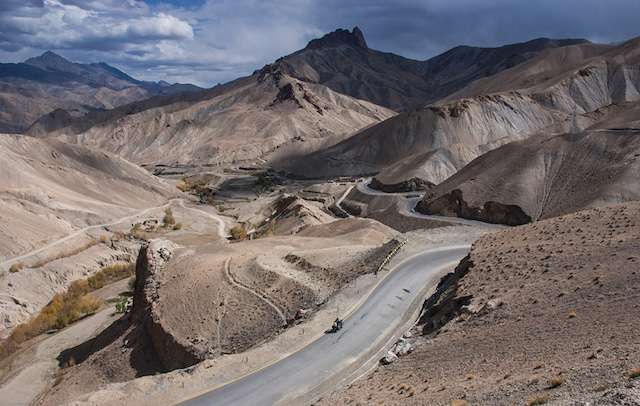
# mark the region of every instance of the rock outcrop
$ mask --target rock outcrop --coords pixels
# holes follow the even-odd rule
[[[142,325],[162,365],[168,370],[188,367],[195,364],[203,359],[201,354],[187,342],[183,342],[164,327],[162,317],[156,312],[156,306],[159,296],[159,287],[162,273],[166,271],[166,267],[174,252],[176,245],[166,240],[152,240],[141,249],[136,264],[136,281],[132,314],[133,322]]]

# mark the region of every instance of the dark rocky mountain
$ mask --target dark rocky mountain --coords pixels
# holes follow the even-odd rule
[[[417,61],[393,54],[377,51],[369,48],[361,30],[357,26],[351,31],[340,29],[312,41],[303,49],[276,61],[282,70],[289,75],[304,81],[323,84],[335,91],[399,111],[431,103],[459,90],[474,80],[493,75],[528,60],[543,50],[588,42],[582,39],[567,39],[557,40],[545,38],[493,48],[460,46],[425,61]]]
[[[137,80],[116,68],[105,63],[80,64],[72,62],[52,52],[48,51],[37,57],[31,58],[22,63],[12,63],[0,64],[0,132],[23,132],[40,117],[57,109],[65,109],[69,115],[77,116],[96,109],[109,109],[138,100],[142,100],[155,95],[167,95],[183,92],[199,90],[197,86],[186,84],[169,84],[165,82],[151,82]]]

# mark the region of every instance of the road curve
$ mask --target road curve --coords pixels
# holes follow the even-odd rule
[[[185,209],[200,213],[200,214],[210,218],[214,220],[218,223],[217,232],[219,237],[223,240],[225,240],[231,236],[226,232],[224,220],[221,217],[203,210],[188,206],[184,205],[184,200],[180,200],[179,205]]]
[[[357,184],[358,191],[365,194],[375,196],[400,196],[405,198],[406,202],[406,207],[401,207],[400,213],[406,216],[417,218],[446,222],[454,224],[479,227],[492,228],[504,228],[507,226],[501,225],[493,224],[475,220],[471,220],[458,217],[443,216],[437,215],[428,215],[416,212],[415,208],[417,204],[422,198],[425,192],[406,192],[388,193],[372,189],[369,185],[371,178],[367,178]]]
[[[182,403],[183,406],[270,405],[285,403],[309,393],[324,382],[343,378],[368,361],[372,354],[383,348],[387,342],[402,325],[404,316],[421,302],[420,293],[424,287],[436,282],[441,271],[454,265],[467,254],[470,246],[460,245],[429,250],[407,259],[395,267],[391,272],[376,288],[359,308],[345,320],[343,329],[335,334],[326,334],[301,350],[276,363],[202,395]]]

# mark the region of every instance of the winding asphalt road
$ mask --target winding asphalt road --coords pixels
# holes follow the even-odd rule
[[[417,218],[447,222],[454,224],[488,228],[504,228],[507,226],[487,223],[475,220],[471,220],[462,218],[436,215],[428,215],[420,213],[415,210],[416,205],[422,198],[425,192],[407,192],[389,193],[383,192],[373,189],[369,186],[371,179],[369,178],[357,184],[358,191],[365,194],[375,196],[398,196],[405,197],[406,201],[406,207],[400,207],[400,213],[406,216]],[[340,201],[344,200],[346,196],[345,194]]]
[[[445,247],[426,251],[410,258],[397,265],[354,313],[345,320],[343,329],[335,334],[326,334],[305,348],[274,364],[181,404],[189,406],[250,406],[270,405],[288,403],[310,392],[322,384],[345,378],[367,362],[382,348],[402,325],[404,317],[417,307],[423,298],[419,295],[423,288],[437,282],[440,272],[455,265],[467,254],[470,246]]]

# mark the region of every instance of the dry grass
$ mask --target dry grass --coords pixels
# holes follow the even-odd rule
[[[16,351],[22,343],[49,330],[63,328],[73,323],[86,315],[100,308],[101,302],[89,293],[109,284],[135,275],[135,264],[130,264],[116,264],[105,267],[89,278],[73,282],[65,293],[55,295],[51,302],[41,310],[39,314],[27,322],[17,326],[9,337],[0,344],[0,359],[1,359]]]
[[[30,268],[38,268],[43,266],[53,261],[73,256],[78,254],[98,244],[99,241],[94,240],[74,249],[68,251],[62,252],[52,257],[41,260],[31,265],[30,264]]]
[[[549,395],[545,394],[538,394],[529,398],[526,403],[526,406],[533,406],[546,404],[549,400],[550,399]]]
[[[233,240],[240,241],[245,240],[247,237],[247,231],[243,225],[238,225],[233,227],[230,231],[231,236]]]
[[[640,368],[632,368],[628,373],[629,380],[630,379],[635,379],[640,378]]]
[[[183,226],[182,227],[182,223],[177,223],[173,226],[173,230],[181,230]]]
[[[567,381],[561,376],[555,376],[550,379],[548,383],[549,383],[549,388],[556,388],[564,384]]]
[[[182,182],[177,185],[177,187],[179,190],[186,193],[189,192],[193,192],[197,194],[201,192],[206,189],[208,184],[208,180],[204,179],[189,178],[185,177],[180,181]]]
[[[97,310],[100,306],[101,302],[89,293],[91,289],[87,280],[81,280],[73,283],[65,293],[55,295],[49,304],[42,309],[38,315],[27,322],[19,325],[15,328],[10,336],[0,344],[0,358],[3,358],[16,351],[22,343],[47,331],[53,329],[60,329],[65,327],[85,316]]]
[[[130,263],[128,264],[116,264],[102,268],[100,271],[87,279],[88,284],[91,290],[96,290],[114,282],[130,277],[135,274],[135,264]]]
[[[171,208],[166,208],[165,210],[165,214],[162,221],[163,221],[163,227],[168,228],[172,228],[176,223],[176,221]]]
[[[451,401],[450,406],[470,406],[470,404],[468,401],[461,399],[456,399]]]

